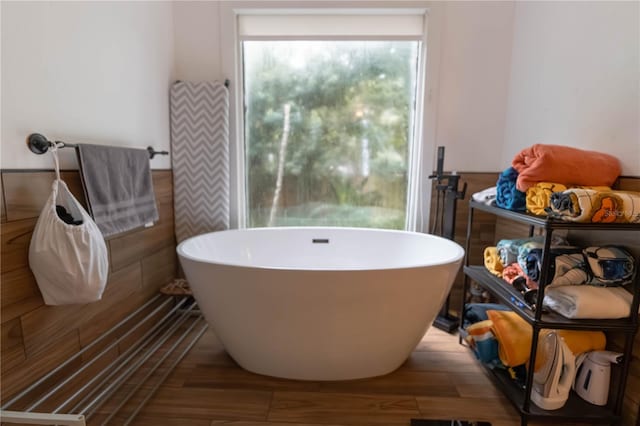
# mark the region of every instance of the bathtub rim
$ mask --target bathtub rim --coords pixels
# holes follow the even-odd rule
[[[191,261],[232,267],[279,271],[306,271],[329,272],[346,272],[411,269],[433,267],[452,264],[463,261],[465,254],[464,248],[456,242],[443,237],[432,234],[413,231],[372,228],[344,227],[309,226],[293,226],[289,227],[264,227],[242,228],[214,231],[196,235],[188,238],[178,244],[176,248],[177,255]],[[374,266],[363,268],[346,267],[342,268],[331,267],[329,268],[311,267],[275,266],[253,265],[244,263],[214,261],[196,257],[186,253],[184,247],[191,239],[200,238],[217,233],[262,231],[275,232],[278,230],[313,230],[311,229],[319,230],[338,231],[342,230],[349,231],[357,231],[361,232],[368,231],[379,233],[408,234],[417,236],[419,238],[425,238],[433,240],[437,240],[450,245],[458,252],[454,255],[436,262],[412,264],[392,267],[378,266]]]

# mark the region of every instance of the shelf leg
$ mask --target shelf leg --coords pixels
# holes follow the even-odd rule
[[[525,390],[523,406],[523,412],[530,412],[531,396],[532,387],[533,379],[533,374],[535,362],[537,351],[537,347],[540,329],[535,324],[532,331],[532,339],[529,359],[528,364],[530,367],[528,373],[527,373]]]

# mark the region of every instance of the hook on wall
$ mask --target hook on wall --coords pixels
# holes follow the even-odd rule
[[[57,144],[62,146],[60,147],[75,147],[75,145],[69,144],[64,143],[59,141],[53,142],[48,140],[44,135],[37,133],[33,133],[28,136],[27,140],[27,144],[30,150],[34,153],[40,155],[46,153],[50,147]]]

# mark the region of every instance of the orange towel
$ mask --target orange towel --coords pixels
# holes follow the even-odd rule
[[[528,148],[524,149],[515,156],[511,165],[517,170],[518,174],[516,185],[517,189],[524,192],[538,182],[556,182],[566,185],[611,186],[622,172],[618,159],[608,154],[557,145],[536,144]]]
[[[500,360],[507,366],[517,366],[526,363],[529,359],[532,337],[532,327],[516,313],[511,311],[505,311],[487,310],[487,315],[492,323],[492,330],[498,341]],[[584,352],[595,350],[603,350],[606,345],[606,338],[603,332],[597,331],[557,330],[558,334],[562,337],[567,345],[576,356]],[[534,370],[540,366],[542,360],[537,355]],[[551,332],[547,329],[543,329],[540,334]]]

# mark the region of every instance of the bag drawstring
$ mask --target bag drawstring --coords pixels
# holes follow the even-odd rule
[[[51,147],[50,146],[50,151],[53,157],[54,161],[56,180],[59,181],[61,180],[60,173],[59,162],[58,155],[57,150],[58,152],[58,146],[56,142],[55,141]]]

